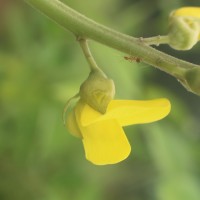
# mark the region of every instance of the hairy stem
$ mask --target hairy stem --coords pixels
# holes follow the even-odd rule
[[[135,38],[119,32],[98,23],[88,18],[69,7],[61,2],[57,0],[24,0],[54,21],[65,28],[74,33],[76,37],[91,39],[130,55],[137,56],[141,61],[149,64],[175,77],[182,82],[183,85],[189,90],[193,92],[190,87],[189,89],[187,84],[185,84],[185,73],[189,70],[199,67],[199,66],[176,58],[159,51],[149,46],[147,42],[141,38]]]

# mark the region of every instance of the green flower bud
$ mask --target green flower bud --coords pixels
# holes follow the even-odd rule
[[[168,33],[169,39],[169,45],[173,48],[179,50],[188,50],[192,48],[199,40],[200,27],[199,22],[196,18],[189,16],[175,16],[174,17],[173,12],[170,17],[169,26],[169,35]]]
[[[89,76],[81,86],[80,88],[80,92],[79,92],[81,100],[82,100],[94,109],[98,111],[103,114],[105,113],[108,105],[110,101],[114,98],[115,92],[115,88],[113,80],[107,78],[103,72],[96,70],[90,72]]]
[[[200,95],[200,67],[195,67],[195,68],[187,70],[184,75],[184,81],[181,81],[181,82],[188,90],[193,92],[197,94],[198,95]]]

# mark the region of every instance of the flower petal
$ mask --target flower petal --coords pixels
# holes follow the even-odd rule
[[[200,18],[200,7],[183,7],[181,8],[180,8],[176,10],[172,13],[174,16],[188,16],[193,17]]]
[[[67,116],[65,125],[66,127],[73,136],[80,138],[82,138],[82,136],[79,128],[77,124],[74,110],[72,110]]]
[[[76,120],[80,130],[83,137],[83,143],[85,151],[86,157],[88,160],[97,165],[101,165],[112,164],[117,163],[125,159],[130,153],[131,149],[130,145],[122,128],[119,124],[115,119],[111,119],[98,121],[87,126],[82,126],[80,119],[88,118],[88,112],[87,114],[88,109],[85,110],[85,107],[89,107],[89,111],[95,115],[96,111],[86,104],[81,101],[79,101],[76,106],[75,109]]]
[[[157,100],[139,101],[134,101],[128,100],[126,101],[118,100],[111,102],[111,103],[108,108],[108,112],[111,117],[115,117],[119,122],[122,126],[127,126],[133,124],[137,124],[148,123],[159,120],[165,117],[170,111],[171,107],[170,102],[166,99],[155,99]]]
[[[130,145],[123,130],[117,121],[113,119],[108,120],[100,121],[99,121],[90,125],[86,127],[82,127],[81,130],[83,137],[83,143],[85,151],[86,157],[88,160],[97,165],[115,164],[127,158],[130,153],[131,149]]]
[[[90,107],[88,104],[84,104],[79,102],[79,107],[83,108],[82,109],[82,116],[80,113],[80,122],[82,126],[86,126],[91,124],[102,119],[103,117],[104,116],[104,118],[106,114],[102,115],[104,114],[102,114],[99,112]],[[78,103],[77,106],[78,108]]]
[[[155,121],[159,120],[163,118],[169,113],[171,108],[170,103],[168,100],[163,98],[164,99],[158,99],[145,101],[129,100],[113,100],[109,103],[106,114],[103,115],[99,113],[94,110],[89,106],[85,104],[82,111],[83,114],[80,119],[82,126],[86,126],[101,120],[116,119],[119,123],[121,126],[125,126],[133,124],[149,123]]]

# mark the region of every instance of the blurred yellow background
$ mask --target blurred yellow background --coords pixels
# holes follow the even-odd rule
[[[149,99],[165,97],[171,101],[172,110],[169,116],[161,121],[151,124],[131,126],[124,129],[132,146],[132,152],[128,159],[116,165],[104,166],[95,166],[88,162],[85,158],[81,140],[72,137],[64,127],[62,121],[62,112],[65,102],[79,90],[79,86],[87,77],[89,69],[80,48],[73,35],[44,16],[22,1],[18,0],[0,0],[0,200],[199,200],[200,194],[200,114],[199,97],[188,92],[172,77],[152,67],[142,63],[130,63],[124,59],[124,54],[97,43],[90,41],[91,49],[99,65],[115,81],[116,89],[116,98],[125,99]],[[150,0],[83,0],[61,0],[76,10],[97,21],[117,30],[136,37],[147,37],[166,34],[168,14],[173,10],[182,6],[199,6],[198,0]],[[180,52],[173,50],[166,45],[162,45],[156,48],[182,59],[199,64],[200,44],[197,44],[193,49],[187,52]]]

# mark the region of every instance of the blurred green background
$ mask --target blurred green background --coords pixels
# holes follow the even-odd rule
[[[116,165],[104,166],[94,166],[85,159],[81,141],[71,136],[62,124],[62,112],[65,102],[78,91],[80,85],[87,77],[89,70],[80,48],[73,35],[62,28],[20,0],[0,0],[0,200],[155,200],[200,200],[200,114],[199,97],[188,92],[172,77],[150,66],[140,63],[131,63],[125,60],[122,53],[91,41],[90,43],[92,51],[98,63],[107,74],[116,82],[116,98],[125,99],[147,99],[165,97],[171,101],[172,111],[168,117],[156,123],[126,127],[125,130],[132,147],[131,155],[124,161]],[[69,5],[92,19],[125,33],[138,37],[147,37],[166,34],[168,13],[181,6],[199,6],[199,0],[95,0],[62,0]],[[166,44],[156,48],[175,56],[199,64],[200,44],[197,44],[193,49],[187,52],[180,52],[170,49]]]

